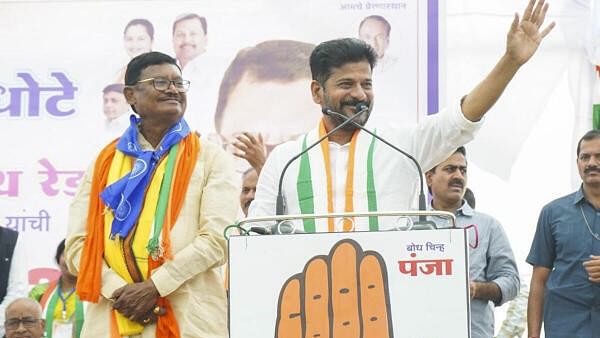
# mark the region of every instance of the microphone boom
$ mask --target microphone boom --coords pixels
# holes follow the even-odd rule
[[[368,106],[362,102],[357,105],[357,112],[350,117],[343,116],[345,120],[340,124],[327,133],[322,137],[314,143],[290,159],[286,164],[283,169],[279,179],[278,186],[278,192],[276,202],[276,215],[281,215],[285,214],[285,201],[282,192],[283,179],[286,172],[288,168],[294,161],[314,147],[319,144],[325,139],[340,129],[349,124],[354,122],[357,117],[368,111]],[[322,110],[325,115],[330,115],[331,110],[325,107]],[[358,108],[360,104],[360,110]]]
[[[356,127],[364,131],[390,147],[395,150],[399,152],[411,160],[414,164],[417,169],[419,176],[420,185],[419,200],[419,211],[426,211],[426,201],[424,191],[423,173],[420,165],[416,159],[413,156],[392,144],[388,141],[374,133],[368,129],[357,123],[353,121],[351,123]],[[351,120],[344,115],[340,113],[327,109],[327,114],[341,118],[347,122]],[[426,220],[426,216],[420,214],[419,218],[419,222],[424,224],[431,225]],[[356,110],[368,109],[365,103],[360,103],[356,105]],[[435,227],[435,224],[432,225]]]

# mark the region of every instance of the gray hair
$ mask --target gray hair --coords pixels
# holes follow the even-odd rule
[[[6,318],[8,313],[9,309],[19,303],[25,303],[29,306],[31,306],[35,308],[38,319],[43,319],[42,308],[40,304],[36,301],[30,298],[24,297],[20,298],[18,298],[12,301],[5,309],[5,316]]]

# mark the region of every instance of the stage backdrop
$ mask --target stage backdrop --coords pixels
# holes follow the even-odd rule
[[[316,125],[320,114],[319,107],[312,102],[309,89],[308,56],[314,45],[326,40],[343,37],[360,37],[374,46],[381,55],[380,66],[374,73],[376,101],[370,123],[374,126],[412,123],[440,107],[438,84],[444,73],[438,68],[440,20],[437,1],[398,0],[382,1],[328,1],[234,0],[222,1],[0,1],[0,39],[4,44],[0,65],[0,159],[0,225],[19,230],[29,252],[29,264],[31,284],[49,277],[48,271],[37,268],[56,268],[52,258],[56,246],[66,233],[69,204],[85,171],[91,164],[102,145],[116,137],[127,127],[129,111],[118,91],[123,80],[124,68],[131,57],[148,50],[160,51],[178,58],[185,78],[191,80],[186,117],[192,128],[226,147],[237,132],[246,131],[263,134],[269,147],[302,133]],[[374,16],[365,21],[359,35],[359,27],[364,18]],[[184,17],[182,21],[174,28],[175,19]]]

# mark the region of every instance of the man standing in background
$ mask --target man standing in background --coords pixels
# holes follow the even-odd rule
[[[477,236],[470,236],[474,243],[469,243],[469,271],[471,303],[471,338],[489,338],[494,336],[494,306],[499,306],[515,298],[519,290],[519,277],[514,255],[507,237],[500,223],[494,218],[486,214],[476,211],[469,205],[464,197],[467,184],[467,168],[466,151],[464,147],[459,147],[455,153],[425,174],[428,186],[432,195],[431,205],[433,209],[453,213],[456,217],[457,228],[466,228],[473,224]]]
[[[18,232],[4,227],[0,227],[0,337],[4,336],[5,314],[5,309],[7,309],[7,305],[17,298],[26,296],[28,283],[26,266],[27,268],[26,254],[23,241]]]
[[[557,199],[544,206],[540,214],[535,235],[526,261],[533,266],[527,310],[528,337],[533,338],[540,337],[542,321],[546,338],[561,338],[600,337],[600,130],[590,130],[578,141],[576,162],[582,182],[581,188],[570,194]]]

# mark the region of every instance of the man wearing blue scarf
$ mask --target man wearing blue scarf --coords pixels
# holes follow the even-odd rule
[[[66,253],[68,267],[78,278],[77,291],[81,299],[90,301],[81,337],[108,337],[117,330],[120,336],[139,337],[227,337],[226,295],[219,268],[226,260],[226,242],[222,235],[224,227],[233,223],[237,212],[237,186],[231,158],[218,146],[200,138],[188,126],[183,117],[187,101],[186,92],[191,83],[184,79],[175,59],[159,52],[150,52],[132,59],[126,69],[124,95],[138,117],[131,115],[129,127],[119,139],[112,142],[100,153],[94,165],[87,173],[83,183],[71,206]]]

